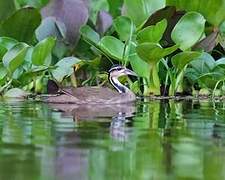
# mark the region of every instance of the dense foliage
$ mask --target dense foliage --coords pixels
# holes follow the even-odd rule
[[[196,0],[192,2],[184,0],[87,0],[41,0],[0,0],[0,93],[8,96],[25,91],[35,93],[45,93],[47,80],[52,79],[65,85],[70,84],[74,86],[93,85],[104,85],[107,81],[106,71],[113,64],[121,64],[134,70],[140,77],[134,82],[128,78],[124,79],[135,93],[146,95],[171,95],[193,93],[200,90],[201,94],[223,95],[225,91],[225,60],[224,56],[225,40],[225,0],[214,1],[210,0]]]

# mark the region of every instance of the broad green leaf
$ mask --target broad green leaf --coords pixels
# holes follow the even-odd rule
[[[14,39],[7,37],[0,37],[0,45],[4,47],[8,50],[11,49],[14,45],[18,43],[18,41]]]
[[[179,71],[183,70],[183,68],[193,60],[199,57],[201,54],[200,52],[190,51],[187,51],[179,53],[172,57],[171,61],[172,61],[173,66],[174,66],[179,70],[181,70]]]
[[[196,12],[189,12],[183,16],[176,25],[173,30],[171,35],[172,39],[176,44],[180,45],[180,49],[184,51],[192,47],[195,43],[199,41],[201,37],[204,32],[205,25],[205,21],[204,17],[200,14]]]
[[[19,66],[14,72],[12,76],[12,79],[16,80],[15,79],[17,80],[21,77],[24,72],[23,66]]]
[[[36,8],[40,8],[46,5],[49,1],[50,0],[17,0],[17,1],[21,7],[26,6],[28,5]]]
[[[0,80],[2,80],[7,74],[7,69],[2,65],[4,64],[0,63]]]
[[[165,7],[165,0],[125,0],[124,2],[124,6],[127,17],[128,16],[131,18],[137,27],[141,25],[147,20],[149,16],[158,10],[164,7]]]
[[[0,21],[1,21],[7,18],[11,15],[16,11],[15,3],[14,0],[1,0],[0,3]]]
[[[4,97],[9,98],[26,98],[29,94],[29,93],[21,89],[17,88],[13,88],[11,89],[4,94]]]
[[[217,66],[224,68],[225,70],[225,58],[221,58],[215,62],[215,67],[219,67]]]
[[[7,50],[4,46],[0,44],[0,61],[2,61],[3,56],[4,56],[7,51]]]
[[[50,37],[48,38],[47,38],[43,40],[36,45],[33,50],[32,56],[32,60],[33,64],[38,66],[41,65],[49,65],[50,63],[48,62],[50,55],[51,57],[52,50],[55,45],[55,40],[56,42],[55,38],[51,37]]]
[[[24,43],[19,43],[17,44],[6,53],[3,57],[3,63],[6,68],[12,73],[21,65],[23,64],[26,54],[28,47],[28,45]]]
[[[38,10],[30,7],[26,7],[28,8],[24,8],[20,9],[7,19],[1,24],[0,25],[0,36],[6,36],[14,38],[21,42],[31,42],[35,30],[39,25],[41,21],[41,16]]]
[[[214,58],[209,54],[204,52],[201,56],[195,59],[195,60],[190,63],[193,69],[194,69],[200,74],[205,74],[211,72],[211,71],[215,66],[216,65],[215,62]]]
[[[112,58],[116,59],[117,60],[123,60],[123,55],[125,46],[123,42],[116,38],[112,36],[106,36],[102,38],[100,42],[100,46],[103,51],[109,56]]]
[[[134,26],[133,23],[130,18],[129,18],[125,16],[120,16],[118,17],[114,20],[113,25],[115,29],[119,36],[120,40],[125,41],[127,41],[131,36],[134,30]]]
[[[219,27],[219,29],[220,33],[225,34],[225,21],[223,21]]]
[[[97,46],[97,45],[100,41],[100,37],[98,33],[93,30],[90,26],[86,25],[85,25],[81,27],[80,32],[84,39],[90,43],[92,45]]]
[[[149,64],[141,59],[136,53],[134,55],[133,53],[130,57],[129,55],[129,61],[131,65],[133,70],[139,75],[137,76],[143,77],[147,79],[149,79]]]
[[[225,15],[224,11],[225,7],[225,1],[223,0],[195,0],[190,2],[190,0],[166,0],[167,4],[168,5],[172,6],[176,6],[178,10],[179,9],[189,11],[195,11],[200,13],[205,17],[207,21],[214,25],[218,27],[225,19]]]
[[[155,64],[161,60],[159,59],[161,59],[166,56],[177,50],[178,46],[177,45],[167,48],[164,49],[157,44],[155,43],[142,43],[136,47],[137,53],[141,59],[142,58],[145,61],[150,64]]]
[[[163,19],[163,20],[159,22],[155,25],[149,26],[140,31],[137,35],[137,40],[139,44],[147,42],[158,43],[161,39],[165,31],[167,26],[167,22],[166,19]]]
[[[110,14],[114,17],[116,17],[120,15],[121,15],[121,11],[123,4],[123,0],[107,0],[109,5],[109,10]]]
[[[56,64],[57,68],[52,71],[52,74],[55,79],[59,82],[63,82],[62,81],[65,77],[70,76],[73,72],[73,66],[79,62],[81,61],[81,60],[74,57],[66,57],[61,60]]]

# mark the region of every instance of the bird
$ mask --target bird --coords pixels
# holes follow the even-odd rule
[[[137,74],[129,69],[123,66],[119,65],[113,65],[108,72],[108,79],[109,81],[115,89],[115,90],[110,89],[112,88],[104,87],[100,87],[96,86],[90,87],[77,87],[79,88],[71,87],[59,88],[58,91],[59,92],[57,95],[46,97],[45,102],[50,103],[54,103],[61,104],[59,103],[68,104],[75,104],[79,105],[90,104],[105,104],[103,105],[112,104],[121,104],[125,103],[134,102],[136,99],[136,95],[127,87],[121,83],[118,79],[119,77],[127,75],[136,76],[137,76]]]

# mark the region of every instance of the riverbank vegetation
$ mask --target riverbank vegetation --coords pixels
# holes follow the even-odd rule
[[[139,75],[138,79],[121,78],[136,94],[147,96],[151,95],[158,96],[173,96],[178,94],[189,95],[199,94],[204,95],[221,96],[225,95],[225,20],[225,0],[212,1],[196,0],[192,2],[185,0],[91,0],[54,0],[50,1],[46,0],[0,0],[0,94],[7,96],[22,95],[26,92],[36,94],[46,93],[47,80],[52,79],[63,85],[82,86],[106,85],[107,79],[107,70],[114,64],[121,64],[133,70]]]

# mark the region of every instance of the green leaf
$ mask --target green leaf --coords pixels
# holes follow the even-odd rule
[[[134,54],[133,54],[130,56],[129,57],[130,63],[132,67],[132,68],[134,71],[135,72],[139,75],[137,76],[143,77],[147,79],[149,79],[149,64],[141,59],[136,53]]]
[[[196,11],[202,14],[207,20],[209,22],[215,26],[219,27],[218,26],[225,20],[225,15],[224,11],[225,7],[225,1],[223,0],[195,0],[191,2],[189,1],[191,0],[167,0],[167,5],[174,6],[176,6],[178,10],[179,9],[189,11]]]
[[[188,49],[194,45],[202,36],[202,35],[204,32],[205,25],[205,21],[204,17],[200,14],[196,12],[189,12],[183,16],[176,25],[173,30],[171,35],[172,39],[176,44],[180,45],[180,49],[184,51]]]
[[[26,54],[28,47],[28,45],[24,43],[19,43],[17,44],[6,53],[3,58],[3,62],[4,66],[8,69],[10,73],[13,73],[19,66],[23,64]]]
[[[26,98],[29,94],[29,93],[21,89],[17,88],[12,88],[14,89],[11,89],[4,94],[4,97],[9,98]]]
[[[158,10],[164,7],[165,7],[165,0],[125,0],[124,3],[124,7],[126,11],[126,15],[130,17],[133,21],[137,27],[141,25],[147,20],[149,16]]]
[[[51,58],[52,49],[53,49],[55,45],[55,40],[56,42],[55,38],[51,37],[47,38],[43,40],[36,45],[33,50],[32,56],[32,60],[33,64],[38,66],[41,65],[48,65],[50,64],[49,59],[50,58]]]
[[[56,64],[57,68],[52,71],[52,74],[55,79],[59,82],[63,82],[62,81],[65,77],[70,76],[73,72],[73,66],[79,62],[81,61],[81,60],[74,57],[66,57],[61,60]]]
[[[159,59],[161,59],[166,56],[177,50],[178,46],[177,45],[167,48],[164,49],[157,44],[155,43],[142,43],[136,47],[137,54],[145,61],[150,64],[155,64],[161,60]]]
[[[114,20],[113,25],[115,29],[119,36],[120,40],[125,41],[127,41],[130,37],[134,30],[134,27],[133,23],[130,18],[124,16],[120,16],[118,17]]]
[[[225,69],[225,58],[221,58],[215,62],[215,67],[220,67]]]
[[[100,41],[100,37],[98,33],[93,30],[90,26],[86,25],[85,25],[81,27],[80,32],[84,39],[90,43],[92,45],[97,46]]]
[[[50,0],[17,0],[17,1],[20,5],[21,6],[27,6],[27,5],[37,8],[41,8],[46,5],[49,1]]]
[[[3,56],[4,56],[7,51],[7,50],[4,46],[0,44],[0,61],[2,61]]]
[[[41,21],[41,16],[38,10],[30,7],[26,7],[28,8],[24,8],[20,9],[7,19],[0,25],[0,36],[6,36],[14,38],[21,42],[31,42],[35,30],[39,25]]]
[[[117,1],[113,0],[107,0],[109,5],[109,12],[113,17],[117,17],[117,16],[121,15],[121,11],[123,4],[123,0],[115,0]]]
[[[0,37],[0,45],[4,47],[8,50],[11,49],[14,45],[18,43],[18,41],[14,39],[7,37]]]
[[[215,66],[216,64],[214,58],[209,54],[204,52],[201,56],[197,58],[193,61],[190,63],[193,69],[200,74],[205,74],[211,72]]]
[[[171,61],[172,61],[173,66],[177,68],[177,69],[181,71],[182,69],[183,71],[183,68],[193,60],[199,57],[202,54],[199,52],[190,51],[187,51],[179,53],[172,57]]]
[[[3,66],[2,62],[0,65],[0,80],[2,80],[7,74],[7,69]]]
[[[125,46],[123,42],[116,38],[112,36],[106,36],[102,38],[100,42],[100,46],[103,51],[109,56],[112,58],[116,59],[117,60],[123,60],[123,55]]]
[[[1,21],[7,18],[16,11],[15,3],[14,0],[1,0],[0,3],[0,21]]]
[[[149,26],[140,31],[137,35],[137,40],[139,44],[147,42],[158,43],[161,39],[165,31],[167,26],[167,22],[166,19],[163,19],[163,20],[159,22],[155,25]]]

